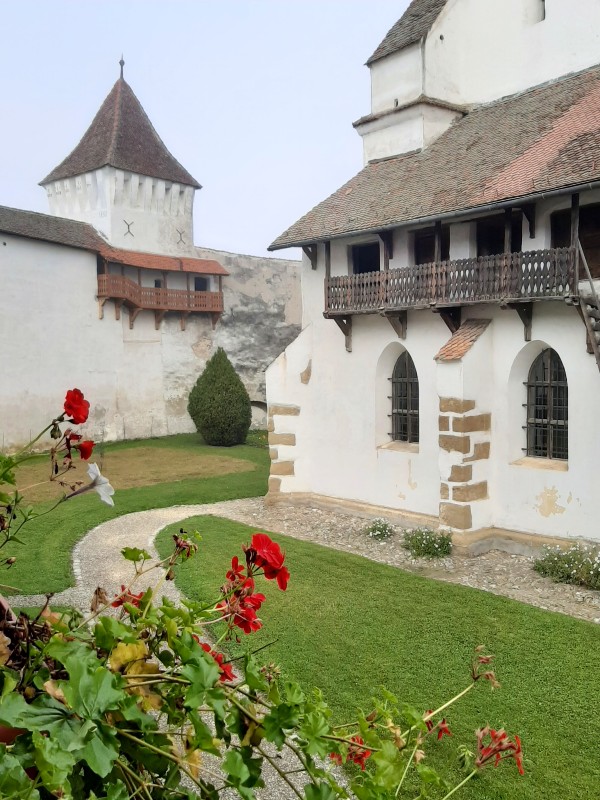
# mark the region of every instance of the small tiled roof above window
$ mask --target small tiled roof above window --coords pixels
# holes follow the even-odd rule
[[[107,165],[130,172],[198,188],[201,186],[169,151],[154,128],[142,106],[129,85],[123,78],[119,78],[106,98],[80,142],[70,154],[41,181],[42,185],[54,181],[83,174]]]
[[[461,325],[452,335],[450,339],[440,350],[434,358],[438,361],[454,361],[461,360],[469,351],[478,338],[482,335],[492,321],[488,319],[467,319]]]
[[[342,236],[381,230],[487,207],[514,199],[516,203],[537,194],[600,181],[600,65],[589,69],[476,108],[454,123],[435,141],[425,149],[369,163],[352,179],[279,236],[269,249],[306,245]]]
[[[409,45],[417,42],[422,38],[426,36],[446,4],[448,0],[413,0],[401,18],[394,25],[386,35],[383,40],[366,63],[369,65],[382,58],[400,50]]]

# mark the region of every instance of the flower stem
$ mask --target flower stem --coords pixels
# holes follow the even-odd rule
[[[403,774],[395,793],[395,797],[397,798],[404,782],[406,778],[407,774],[412,763],[419,744],[419,738],[418,735],[412,752],[408,760]]]
[[[447,800],[453,795],[469,781],[477,772],[477,770],[473,770],[469,775],[441,799],[443,800]]]

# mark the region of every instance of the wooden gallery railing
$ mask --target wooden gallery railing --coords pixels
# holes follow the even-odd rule
[[[326,279],[325,289],[326,301],[325,315],[357,313],[391,309],[456,306],[486,302],[515,302],[551,298],[564,298],[577,293],[575,274],[575,250],[570,247],[497,255],[427,264],[349,276],[337,276]]]
[[[141,286],[127,278],[118,275],[102,274],[98,276],[98,297],[119,300],[135,308],[142,309],[169,311],[223,313],[223,296],[221,292],[194,291],[148,287]]]

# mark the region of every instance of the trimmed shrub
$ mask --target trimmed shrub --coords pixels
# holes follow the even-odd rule
[[[534,561],[533,569],[541,575],[549,577],[556,582],[579,585],[596,590],[600,590],[600,547],[590,547],[577,543],[564,551],[560,546],[544,548],[543,555]]]
[[[428,529],[405,530],[403,547],[411,552],[412,557],[439,558],[450,555],[452,551],[452,538],[450,534],[435,531]]]
[[[188,411],[194,422],[198,431],[209,446],[231,446],[244,443],[251,423],[251,407],[249,395],[223,349],[219,348],[209,360],[189,395]]]

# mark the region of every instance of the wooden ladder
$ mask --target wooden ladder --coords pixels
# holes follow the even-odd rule
[[[589,290],[579,292],[579,310],[586,327],[588,334],[588,340],[591,346],[597,365],[600,371],[600,299],[596,291],[586,258],[580,242],[578,242],[579,255],[583,263],[590,286]]]

